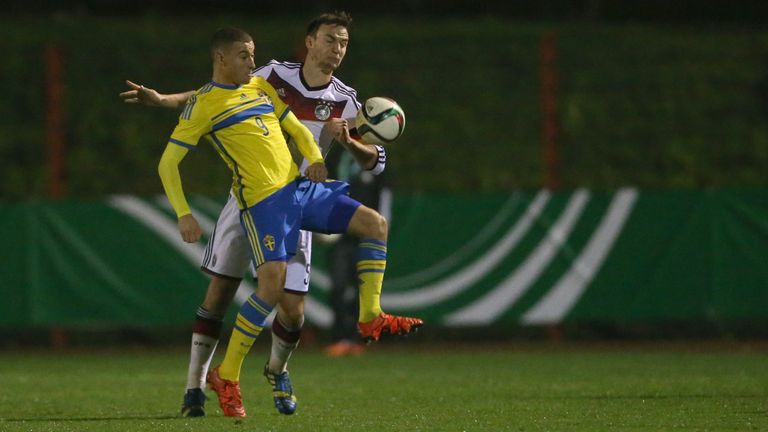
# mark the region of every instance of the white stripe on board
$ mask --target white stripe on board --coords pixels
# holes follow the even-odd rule
[[[570,234],[576,222],[582,213],[589,199],[589,193],[581,188],[574,193],[561,215],[536,248],[528,257],[522,265],[496,287],[475,302],[446,316],[444,322],[450,325],[481,325],[490,323],[507,310],[526,292],[552,260]]]
[[[383,293],[381,299],[382,307],[387,308],[414,309],[431,305],[456,295],[471,287],[475,281],[493,269],[519,242],[539,216],[551,196],[548,191],[540,191],[523,215],[494,246],[485,254],[477,258],[474,263],[460,272],[430,285],[420,288],[401,293]]]
[[[202,231],[205,235],[209,237],[215,226],[215,221],[208,217],[201,211],[197,211],[193,214],[198,223],[200,226]],[[166,197],[162,195],[157,195],[155,199],[156,204],[162,208],[172,213],[176,212],[175,211]],[[189,208],[192,208],[191,203]]]
[[[136,197],[123,195],[109,197],[108,204],[141,222],[158,235],[198,267],[205,248],[198,243],[191,244],[185,243],[181,238],[176,223],[160,212]],[[308,319],[322,328],[330,327],[333,315],[328,307],[305,296],[305,313]],[[235,301],[239,306],[248,298],[255,288],[247,281],[243,279],[235,297]],[[210,231],[205,234],[210,236]]]
[[[149,303],[115,272],[111,270],[110,266],[102,259],[97,252],[90,247],[64,219],[50,209],[44,207],[43,212],[52,224],[58,231],[75,250],[90,266],[94,273],[101,276],[103,280],[107,282],[114,292],[118,293],[124,300],[128,300],[139,306],[152,310],[160,310],[159,306]]]
[[[560,322],[573,307],[602,265],[608,253],[621,232],[637,198],[637,190],[625,188],[618,191],[614,197],[609,208],[589,242],[567,273],[563,275],[550,291],[522,316],[522,323],[533,325],[552,324]]]
[[[311,287],[317,288],[321,291],[326,292],[330,291],[330,289],[332,282],[329,275],[317,267],[313,265],[311,268],[310,277]]]
[[[477,251],[482,249],[495,235],[498,242],[498,232],[507,224],[507,220],[520,203],[521,198],[519,193],[513,193],[491,220],[474,235],[472,239],[440,261],[426,268],[404,276],[386,279],[386,288],[395,290],[408,289],[424,284],[440,276],[455,270],[462,265],[472,260],[472,256],[477,254]]]
[[[189,260],[196,263],[200,262],[204,248],[198,243],[189,244],[184,242],[181,237],[176,223],[170,220],[168,216],[157,210],[143,201],[133,196],[123,195],[116,195],[109,198],[108,203],[117,209],[131,216],[135,219],[141,222]]]

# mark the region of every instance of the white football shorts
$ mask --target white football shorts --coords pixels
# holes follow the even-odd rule
[[[212,275],[232,279],[242,279],[246,271],[250,270],[253,276],[257,276],[252,264],[251,253],[246,234],[240,223],[240,210],[234,197],[231,194],[220,214],[203,255],[201,266],[202,270]],[[299,242],[296,253],[287,263],[287,270],[285,291],[296,294],[304,294],[308,293],[311,260],[312,233],[301,230],[299,237]]]

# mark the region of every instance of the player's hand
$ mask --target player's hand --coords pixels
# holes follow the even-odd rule
[[[326,180],[328,173],[326,166],[323,162],[316,162],[306,168],[305,172],[305,176],[309,179],[314,182],[322,182]]]
[[[348,123],[346,119],[335,119],[339,121],[339,125],[335,127],[334,134],[334,139],[342,144],[346,146],[348,144],[352,141],[352,139],[349,132],[349,128]]]
[[[320,133],[326,133],[335,139],[339,136],[346,123],[346,119],[340,118],[332,118],[327,120],[323,126],[323,131]]]
[[[120,93],[120,97],[125,103],[136,104],[141,104],[149,106],[162,106],[163,102],[163,95],[162,95],[153,89],[136,84],[129,80],[125,80],[126,84],[130,89],[130,90]]]
[[[188,243],[193,243],[198,241],[202,235],[202,231],[200,226],[197,221],[192,214],[187,214],[178,219],[178,223],[179,231],[183,240]]]

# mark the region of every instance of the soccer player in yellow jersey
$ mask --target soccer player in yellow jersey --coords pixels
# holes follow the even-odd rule
[[[352,19],[347,12],[335,11],[318,15],[308,23],[305,36],[306,55],[302,63],[272,60],[253,70],[252,74],[264,77],[278,92],[281,99],[288,104],[299,120],[311,130],[317,142],[326,150],[336,143],[349,153],[366,174],[380,175],[386,168],[386,151],[382,146],[367,144],[344,133],[341,141],[336,141],[345,124],[354,125],[356,112],[361,108],[355,89],[346,85],[334,75],[345,57],[350,38],[349,29]],[[237,199],[231,194],[219,215],[201,261],[201,270],[209,274],[210,280],[203,300],[197,310],[192,330],[187,378],[181,411],[182,415],[190,417],[204,416],[205,388],[214,352],[218,344],[224,316],[251,261],[247,237],[240,224]],[[299,344],[304,322],[304,297],[308,293],[311,268],[312,232],[301,231],[297,253],[288,261],[284,291],[271,326],[272,347],[264,374],[273,389],[276,409],[283,414],[291,412],[281,401],[290,357]],[[126,103],[138,103],[181,110],[195,91],[164,95],[152,89],[126,81],[130,89],[119,94]],[[377,340],[383,333],[405,333],[410,327],[410,319],[386,314],[375,326],[367,325],[361,335],[367,340]],[[368,321],[353,310],[334,310],[334,321],[347,320],[342,313],[353,313],[355,321]],[[302,170],[308,162],[295,160]]]
[[[346,195],[348,184],[336,181],[316,183],[325,179],[327,171],[311,134],[279,99],[271,85],[261,78],[252,76],[254,44],[249,35],[237,29],[225,29],[216,33],[212,42],[213,80],[189,99],[160,162],[159,172],[170,201],[179,218],[179,227],[183,240],[191,242],[199,239],[201,231],[186,202],[181,186],[178,165],[188,150],[204,137],[214,145],[233,172],[233,192],[241,209],[241,223],[247,234],[259,280],[257,292],[241,307],[223,364],[211,372],[209,379],[227,416],[244,416],[238,381],[242,361],[263,327],[266,317],[281,298],[287,259],[295,253],[299,229],[330,233],[346,232],[362,238],[358,269],[361,281],[361,332],[378,335],[381,331],[400,332],[422,325],[419,319],[389,316],[381,311],[379,300],[386,259],[387,221],[373,210],[361,205]],[[280,375],[281,383],[275,383],[275,402],[281,413],[290,414],[295,410],[295,400],[286,372]],[[309,163],[303,178],[293,163],[281,130],[290,134]],[[338,133],[337,140],[350,140],[346,124]]]

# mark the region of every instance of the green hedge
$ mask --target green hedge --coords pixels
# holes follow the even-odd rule
[[[613,188],[627,183],[645,188],[768,185],[768,113],[756,94],[757,85],[768,78],[768,32],[574,24],[538,24],[499,20],[360,20],[354,24],[349,54],[337,76],[358,89],[360,96],[389,95],[400,101],[407,114],[406,134],[390,148],[390,167],[396,174],[398,190],[491,191],[539,187],[543,180],[540,144],[538,45],[542,32],[557,31],[560,74],[561,176],[564,187]],[[305,21],[254,17],[185,17],[103,18],[60,16],[47,19],[0,20],[1,77],[5,85],[0,107],[0,198],[9,199],[45,195],[44,67],[42,56],[46,44],[57,43],[66,51],[67,181],[71,196],[95,196],[119,192],[149,194],[161,191],[155,165],[178,113],[123,105],[117,96],[126,77],[169,92],[197,88],[211,77],[206,45],[214,28],[234,24],[252,31],[257,41],[257,62],[289,58],[301,42]],[[204,147],[183,163],[186,190],[209,194],[225,193],[230,175],[211,148]]]

